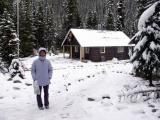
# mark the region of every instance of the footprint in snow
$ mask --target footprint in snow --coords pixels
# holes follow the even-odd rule
[[[152,109],[153,114],[154,113],[160,110],[158,109]]]
[[[123,105],[118,105],[117,107],[116,105],[117,110],[121,111],[120,110],[128,109],[128,107]]]
[[[149,104],[148,107],[155,108],[155,105]]]
[[[30,83],[25,83],[26,86],[32,86],[32,84]]]
[[[14,90],[20,90],[20,88],[18,87],[13,87]]]
[[[139,110],[131,111],[135,114],[145,114],[145,111],[141,109]]]
[[[91,102],[96,100],[93,98],[88,98],[87,100]]]
[[[73,105],[73,101],[69,102],[69,103],[64,106],[66,107],[63,107],[64,110]]]
[[[16,99],[16,96],[15,96],[13,97],[12,98],[12,99]]]
[[[14,79],[10,78],[9,77],[8,81],[12,81]]]
[[[73,101],[69,102],[66,106],[69,106],[73,105]]]
[[[67,113],[65,114],[60,114],[61,118],[64,119],[68,118],[70,115],[71,114]]]
[[[19,80],[14,80],[13,83],[23,83]]]
[[[3,99],[5,97],[1,96],[0,95],[0,99]]]

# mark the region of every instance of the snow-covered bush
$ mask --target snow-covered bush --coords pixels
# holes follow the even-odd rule
[[[160,1],[155,3],[145,11],[144,12],[141,16],[139,20],[138,26],[138,30],[139,30],[132,39],[135,43],[136,44],[134,48],[133,53],[130,58],[131,62],[133,62],[135,72],[137,76],[141,76],[145,77],[150,80],[150,85],[154,85],[152,83],[152,77],[153,73],[157,71],[160,65]]]
[[[11,77],[12,78],[16,76],[18,73],[19,77],[21,77],[23,80],[25,75],[24,72],[24,68],[23,64],[18,60],[20,59],[13,59],[11,63],[9,68],[9,72]]]

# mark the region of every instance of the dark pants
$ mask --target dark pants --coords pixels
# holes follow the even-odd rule
[[[43,87],[44,93],[44,104],[45,106],[49,106],[49,99],[48,101],[49,95],[48,91],[49,89],[49,85],[46,86],[39,86],[40,90],[40,95],[37,95],[37,101],[38,107],[43,107],[42,98],[41,97],[42,87]]]

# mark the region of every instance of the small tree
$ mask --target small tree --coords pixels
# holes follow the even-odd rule
[[[86,27],[90,29],[97,29],[98,28],[98,24],[96,11],[90,11],[88,14],[87,22]]]
[[[142,75],[148,79],[149,79],[149,85],[152,86],[153,86],[152,79],[153,73],[157,71],[159,66],[160,66],[160,34],[159,36],[160,30],[160,8],[160,2],[157,2],[154,4],[143,13],[140,18],[138,25],[138,29],[139,31],[132,39],[136,44],[135,48],[134,49],[133,54],[131,57],[131,62],[133,62],[134,68],[135,71],[138,76]]]
[[[81,20],[77,6],[77,0],[64,0],[62,8],[63,6],[64,10],[64,13],[63,18],[62,16],[63,21],[62,25],[61,30],[58,35],[59,36],[56,36],[57,47],[59,47],[60,49],[61,45],[61,44],[65,36],[71,27],[72,28],[80,28],[81,26]]]
[[[14,57],[18,55],[16,55],[17,51],[17,44],[19,40],[17,37],[16,33],[15,32],[15,27],[12,19],[11,18],[9,13],[5,10],[4,11],[2,16],[0,16],[0,52],[1,50],[0,57],[2,58],[2,62],[3,60],[6,64],[8,66],[11,62]]]
[[[115,29],[114,24],[113,10],[113,0],[108,0],[107,3],[107,18],[106,29],[109,30],[114,30]]]
[[[124,6],[124,0],[119,0],[119,2],[117,4],[117,17],[116,26],[116,30],[123,31],[124,29],[124,20],[125,16],[124,11],[125,7]]]
[[[21,41],[20,44],[20,55],[21,57],[25,57],[29,56],[33,54],[33,49],[35,45],[34,46],[34,41],[36,41],[35,34],[33,29],[34,25],[33,27],[32,13],[31,6],[32,8],[31,1],[32,0],[29,0],[25,1],[21,1],[20,6],[20,33],[19,37]]]
[[[72,28],[79,28],[81,25],[81,21],[77,6],[77,1],[75,0],[66,0],[64,4],[64,12],[65,10],[64,22],[63,26],[65,29],[67,33],[69,29]]]

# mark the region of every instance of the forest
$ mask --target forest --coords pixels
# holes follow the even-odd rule
[[[29,56],[33,54],[33,49],[37,49],[40,47],[47,47],[48,51],[57,49],[61,50],[61,44],[66,34],[70,28],[81,28],[94,29],[107,30],[122,31],[126,33],[131,39],[137,31],[137,25],[140,15],[157,0],[0,0],[0,32],[1,30],[0,37],[0,46],[1,56],[3,60],[10,64],[12,58],[17,57],[17,48],[20,52],[20,57],[24,57]],[[17,21],[19,21],[18,30],[17,29]],[[20,43],[19,48],[16,45]],[[19,40],[12,40],[18,38]],[[17,4],[20,6],[17,8]],[[17,14],[18,16],[19,19],[17,19]],[[10,56],[10,58],[7,57]]]

